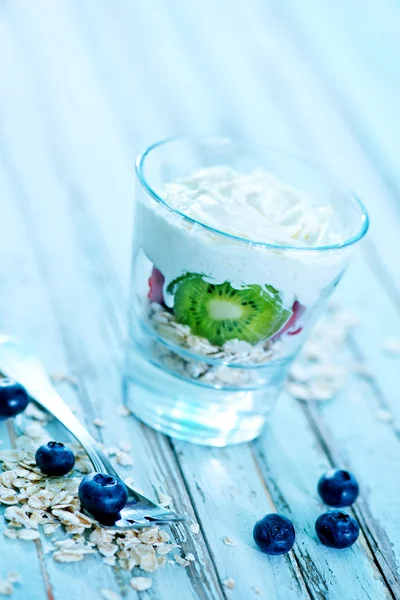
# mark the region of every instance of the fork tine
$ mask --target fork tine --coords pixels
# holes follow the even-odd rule
[[[156,521],[158,525],[165,524],[176,522],[185,522],[187,521],[187,517],[180,515],[176,514],[178,513],[171,512],[170,514],[162,516],[159,516],[153,519],[154,518],[149,517],[150,522],[154,522]]]
[[[134,529],[149,528],[160,525],[165,525],[186,521],[186,518],[176,514],[177,513],[171,513],[171,517],[167,519],[162,518],[146,519],[135,519],[132,516],[132,520],[130,519],[122,518],[112,525],[102,525],[103,527],[117,531],[119,530]]]

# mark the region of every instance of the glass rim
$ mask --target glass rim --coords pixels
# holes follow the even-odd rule
[[[336,178],[316,164],[293,152],[271,145],[249,145],[239,138],[225,137],[203,137],[174,136],[157,141],[150,145],[137,156],[135,163],[135,170],[139,182],[149,195],[185,220],[209,231],[232,240],[276,250],[304,252],[319,252],[343,249],[356,243],[364,237],[369,227],[369,218],[368,213],[363,203],[357,194],[343,184]],[[310,246],[272,243],[252,240],[217,229],[187,215],[169,203],[153,189],[144,174],[144,169],[147,157],[155,150],[172,142],[181,142],[203,144],[212,144],[240,145],[247,150],[271,151],[282,156],[297,160],[307,167],[327,177],[343,192],[354,200],[360,212],[361,226],[357,233],[340,243],[327,245]]]

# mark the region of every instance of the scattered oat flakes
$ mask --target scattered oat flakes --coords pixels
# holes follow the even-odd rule
[[[102,428],[106,426],[106,422],[102,419],[100,417],[96,417],[93,421],[93,425],[95,425],[97,427]]]
[[[341,350],[351,329],[358,324],[358,318],[337,309],[331,309],[328,314],[317,323],[310,338],[306,343],[299,357],[292,367],[286,386],[289,393],[296,398],[303,401],[331,401],[343,387],[347,377],[352,368],[343,361]],[[361,374],[361,366],[357,366],[353,369]]]
[[[10,571],[7,575],[7,580],[12,584],[18,584],[22,583],[22,578],[20,574],[18,572],[14,571]]]
[[[228,578],[223,581],[223,585],[227,588],[233,590],[235,587],[236,582],[235,581],[233,578]]]
[[[144,577],[134,577],[130,580],[130,584],[132,588],[136,591],[144,591],[151,588],[152,586],[152,581],[150,578]]]
[[[13,592],[13,588],[12,583],[8,581],[3,579],[0,579],[0,595],[7,596],[11,596]]]
[[[107,589],[104,588],[100,590],[100,594],[103,600],[122,600],[120,594],[114,591]]]
[[[172,503],[172,498],[168,495],[161,492],[159,492],[158,496],[159,500],[159,504],[164,507],[169,507]]]
[[[234,539],[227,536],[223,538],[223,542],[225,545],[232,546],[237,546],[237,542]]]
[[[45,552],[50,553],[55,561],[63,563],[82,561],[86,555],[96,553],[105,564],[118,567],[129,572],[138,567],[147,572],[154,572],[166,563],[166,556],[177,546],[170,542],[170,535],[164,530],[154,527],[143,530],[131,530],[119,533],[99,527],[95,522],[80,511],[78,489],[83,474],[92,470],[87,456],[79,445],[73,442],[69,444],[76,456],[74,471],[67,477],[47,477],[36,468],[35,453],[38,445],[51,439],[45,428],[46,423],[40,414],[22,415],[17,425],[21,433],[17,438],[17,450],[0,450],[0,462],[3,470],[0,474],[0,501],[7,505],[3,513],[8,525],[3,532],[4,536],[13,539],[30,540],[39,539],[41,527],[46,536],[52,536],[57,529],[62,536],[56,539],[52,537],[50,545],[46,540]],[[126,457],[131,462],[130,456],[123,450],[115,450],[117,460]],[[181,562],[190,564],[191,557],[189,553],[186,559],[180,558]],[[151,584],[151,578],[133,578],[140,583],[141,579]],[[125,441],[121,448],[129,447]]]

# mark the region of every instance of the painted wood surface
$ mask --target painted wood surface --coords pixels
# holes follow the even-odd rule
[[[393,0],[340,0],[334,3],[287,0],[205,0],[198,2],[149,0],[145,2],[78,0],[12,0],[0,3],[0,217],[5,226],[0,237],[0,327],[33,341],[49,371],[74,375],[77,385],[63,384],[59,389],[97,437],[110,446],[123,438],[131,441],[133,466],[125,471],[151,497],[161,491],[172,495],[176,509],[186,512],[202,527],[196,536],[180,525],[174,532],[178,543],[197,560],[188,570],[169,565],[155,574],[152,591],[138,594],[127,586],[129,577],[114,572],[92,556],[72,565],[56,565],[46,553],[46,544],[2,540],[1,578],[10,570],[20,571],[25,583],[14,590],[16,600],[66,600],[80,596],[96,600],[102,587],[118,591],[126,598],[195,599],[255,598],[352,600],[400,598],[400,527],[398,471],[400,467],[398,358],[387,357],[379,347],[385,337],[400,337],[399,194],[400,176],[395,162],[400,154],[398,115],[400,80],[398,71],[400,8]],[[367,204],[372,221],[369,238],[337,291],[338,301],[362,320],[349,338],[342,359],[350,364],[363,363],[372,376],[351,376],[346,387],[332,403],[305,406],[284,394],[267,431],[256,443],[229,449],[207,449],[169,440],[131,419],[121,419],[114,410],[121,397],[120,378],[124,340],[134,180],[132,167],[135,155],[146,144],[168,135],[191,132],[232,134],[285,147],[318,161],[353,187]],[[330,464],[345,465],[356,473],[364,492],[354,511],[363,531],[359,544],[340,554],[318,545],[312,527],[321,507],[314,487],[319,476]],[[253,523],[274,508],[292,517],[299,536],[293,553],[283,558],[269,558],[257,552],[250,537]],[[107,421],[104,430],[92,426],[97,415]],[[222,584],[230,576],[237,582],[233,591]],[[393,417],[385,423],[377,418],[382,409]],[[0,433],[5,445],[13,443],[3,426]],[[225,536],[235,539],[237,546],[224,545]]]

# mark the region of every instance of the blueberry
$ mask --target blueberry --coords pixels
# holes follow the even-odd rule
[[[60,442],[51,441],[37,449],[35,457],[37,465],[43,473],[52,476],[61,476],[66,474],[71,471],[75,463],[75,456],[71,449]]]
[[[359,491],[359,486],[354,476],[346,470],[336,469],[331,469],[320,478],[318,485],[318,491],[323,501],[327,504],[334,507],[344,507],[352,505],[358,497]]]
[[[119,478],[99,473],[92,473],[84,477],[81,482],[78,493],[80,501],[84,509],[95,516],[101,522],[105,524],[110,524],[117,520],[119,511],[124,507],[127,501],[128,495],[127,489],[125,485]]]
[[[316,522],[315,528],[319,539],[326,546],[339,549],[347,548],[353,544],[357,539],[359,535],[359,526],[356,520],[346,513],[338,510],[326,512],[319,516]]]
[[[295,539],[295,531],[292,522],[286,517],[276,513],[272,513],[265,516],[255,524],[253,531],[253,538],[259,549],[266,554],[275,555],[285,554],[290,551],[293,546]]]
[[[23,386],[10,378],[2,378],[0,381],[0,418],[6,418],[15,416],[24,410],[29,402],[29,397],[27,392]]]

